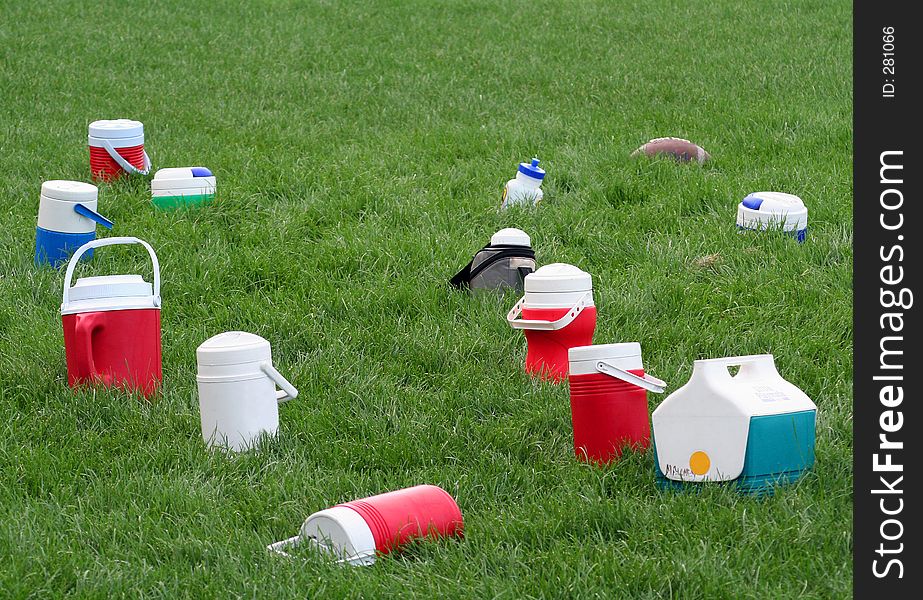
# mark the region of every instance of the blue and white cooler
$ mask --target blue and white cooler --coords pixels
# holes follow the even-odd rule
[[[181,168],[166,168],[158,170],[151,181],[152,199],[155,206],[165,209],[209,203],[214,197],[216,189],[216,178],[210,170],[204,167],[183,167]]]
[[[664,400],[653,413],[652,418],[657,482],[662,487],[674,487],[705,482],[735,482],[741,492],[759,495],[772,491],[774,485],[796,482],[814,463],[816,406],[804,392],[781,377],[776,369],[772,354],[695,361],[691,380]],[[728,370],[739,366],[735,376]]]
[[[791,194],[779,192],[755,192],[745,197],[738,207],[737,224],[739,230],[765,230],[771,228],[778,228],[794,236],[801,244],[805,241],[807,233],[807,223],[808,213],[807,208],[801,198]]]
[[[71,254],[84,244],[96,239],[96,226],[99,224],[109,229],[113,228],[113,222],[97,213],[98,197],[98,190],[96,186],[83,182],[60,180],[52,180],[42,183],[38,218],[34,259],[36,265],[49,264],[58,267],[66,263]],[[92,256],[92,249],[83,254],[87,257]]]

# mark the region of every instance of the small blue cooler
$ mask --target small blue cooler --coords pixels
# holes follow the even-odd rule
[[[75,250],[84,244],[96,238],[96,225],[100,224],[107,228],[112,228],[113,223],[97,212],[98,190],[96,186],[82,182],[59,180],[53,180],[42,183],[34,259],[36,265],[47,264],[57,267],[64,265]],[[92,250],[84,255],[91,256]]]

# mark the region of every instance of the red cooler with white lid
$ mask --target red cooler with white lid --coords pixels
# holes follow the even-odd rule
[[[525,368],[530,374],[555,381],[566,379],[568,375],[568,350],[573,347],[590,345],[595,330],[597,314],[593,299],[591,275],[572,265],[561,263],[553,263],[542,267],[524,278],[524,295],[508,314],[507,319],[511,327],[524,330],[528,346]]]
[[[150,160],[144,148],[144,131],[142,122],[128,119],[96,120],[89,125],[88,141],[91,171],[94,180],[111,181],[126,173],[148,175],[150,168]]]
[[[638,450],[648,448],[650,441],[650,431],[647,392],[663,393],[666,383],[646,373],[642,364],[641,347],[637,342],[574,347],[569,350],[569,382],[576,457],[586,462],[609,463],[619,458],[625,446]]]
[[[462,514],[454,498],[443,489],[432,485],[420,485],[341,504],[315,513],[308,517],[297,536],[271,544],[267,548],[271,551],[286,555],[286,550],[306,542],[331,555],[338,562],[355,565],[371,565],[377,556],[399,550],[412,540],[424,538],[461,537],[464,526]]]
[[[139,392],[145,396],[151,396],[161,384],[160,274],[157,257],[150,245],[139,239],[131,237],[111,237],[92,241],[83,245],[75,252],[68,265],[65,277],[61,309],[69,384],[73,386],[98,383]],[[153,267],[153,286],[139,275],[113,275],[79,278],[72,288],[71,282],[76,265],[83,254],[93,248],[126,244],[140,244],[148,251]]]

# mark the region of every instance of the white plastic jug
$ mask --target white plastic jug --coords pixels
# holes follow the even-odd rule
[[[197,379],[203,440],[211,447],[221,447],[240,452],[252,448],[262,436],[272,436],[277,433],[279,422],[278,403],[297,397],[298,391],[272,366],[271,347],[268,341],[257,335],[245,332],[233,331],[217,335],[202,343],[197,349],[198,374]]]

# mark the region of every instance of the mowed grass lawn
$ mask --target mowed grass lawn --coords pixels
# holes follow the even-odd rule
[[[361,597],[838,598],[851,594],[851,6],[846,2],[757,2],[150,2],[4,2],[0,33],[0,597]],[[525,340],[503,320],[516,296],[473,297],[447,289],[446,281],[498,228],[518,226],[531,234],[540,264],[570,262],[593,274],[599,318],[595,342],[640,341],[648,370],[676,389],[689,378],[694,359],[770,352],[785,377],[806,391],[819,407],[815,469],[796,485],[759,500],[719,485],[688,495],[656,490],[650,450],[601,469],[574,460],[567,386],[533,382],[522,370]],[[99,118],[141,119],[155,167],[206,165],[218,175],[219,197],[210,209],[157,212],[145,178],[100,186],[100,211],[117,222],[113,234],[148,239],[162,260],[164,389],[150,405],[116,390],[67,388],[60,316],[62,273],[31,263],[40,186],[47,179],[88,180],[87,124]],[[440,485],[456,497],[465,517],[465,539],[418,544],[369,568],[339,568],[313,556],[293,561],[267,555],[266,544],[295,534],[306,515],[335,503],[420,483]],[[239,328],[271,340],[275,362],[302,394],[281,408],[281,436],[260,452],[233,456],[207,452],[200,436],[194,349],[213,334]],[[738,235],[735,205],[750,191],[796,192],[810,205],[810,234],[804,246],[780,234]],[[545,201],[538,209],[498,213],[502,184],[532,155],[546,166]],[[649,137],[686,136],[704,146],[715,159],[704,167],[628,158]],[[151,273],[138,249],[104,249],[80,274]]]

